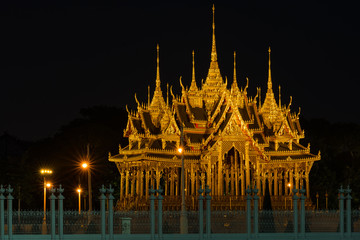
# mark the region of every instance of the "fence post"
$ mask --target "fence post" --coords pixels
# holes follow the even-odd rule
[[[55,208],[55,204],[56,196],[53,194],[57,191],[56,190],[53,186],[50,190],[51,194],[49,198],[50,199],[51,217],[51,239],[53,240],[55,239],[56,229],[56,219],[55,215],[56,213]]]
[[[113,232],[113,217],[114,213],[113,208],[113,200],[115,199],[113,195],[111,194],[115,191],[114,190],[110,184],[109,188],[107,190],[109,202],[108,205],[109,212],[108,221],[108,228],[109,240],[113,240],[114,239]]]
[[[246,211],[247,227],[247,231],[248,239],[250,239],[251,233],[251,198],[252,200],[251,194],[251,190],[249,185],[248,188],[246,190],[246,207],[247,213]]]
[[[298,189],[293,188],[295,189],[292,190],[293,194],[293,209],[294,213],[293,218],[293,224],[294,228],[293,230],[296,240],[298,233],[298,200],[299,198],[297,194],[298,193]]]
[[[101,219],[101,240],[105,240],[106,228],[106,218],[105,220],[106,215],[105,208],[105,204],[106,196],[104,194],[106,193],[106,189],[103,184],[102,186],[99,190],[101,194],[99,198],[100,199],[100,203]]]
[[[204,191],[201,186],[200,184],[200,189],[198,191],[199,195],[198,200],[199,200],[198,204],[199,208],[199,240],[203,240],[203,229],[204,231],[203,226],[204,222],[203,221],[203,202],[204,198],[202,194]]]
[[[349,239],[351,236],[351,227],[352,223],[351,222],[351,200],[352,198],[350,194],[352,190],[350,188],[348,184],[346,191],[345,189],[346,194],[347,192],[346,199],[346,235]]]
[[[158,236],[159,240],[162,240],[163,238],[162,221],[162,203],[163,199],[164,199],[162,195],[161,195],[163,191],[160,185],[158,191],[157,189],[158,195]]]
[[[211,195],[210,197],[211,190],[208,185],[205,186],[205,190],[206,208],[206,234],[207,239],[210,239],[211,237]]]
[[[5,196],[3,195],[5,192],[5,188],[4,190],[3,185],[0,185],[0,240],[5,240],[5,235],[4,228],[5,224],[4,219],[4,204]]]
[[[63,208],[63,200],[66,198],[61,194],[65,191],[63,190],[61,183],[58,189],[57,187],[57,192],[59,193],[58,198],[58,229],[59,239],[62,240],[63,240],[63,213],[64,215]]]
[[[303,237],[304,237],[305,233],[305,201],[306,197],[305,195],[306,189],[305,191],[304,186],[302,186],[302,187],[299,191],[301,195],[300,197],[301,205],[301,214],[300,221],[301,219],[300,226],[300,232]]]
[[[257,189],[256,184],[253,190],[254,196],[253,195],[254,203],[254,232],[256,239],[257,237],[259,232],[258,223],[258,213],[259,209],[258,208],[258,204],[259,196],[257,195],[259,190]]]
[[[7,201],[7,211],[8,217],[7,215],[8,231],[8,240],[12,240],[13,231],[12,228],[12,200],[14,199],[11,193],[13,193],[13,187],[12,189],[10,185],[9,184],[7,189],[6,190],[7,194],[8,192]]]
[[[150,197],[150,226],[151,240],[154,240],[155,238],[155,209],[154,200],[157,198],[154,196],[155,190],[153,188],[153,186],[152,185],[150,191],[149,189]]]
[[[340,204],[339,208],[340,212],[340,232],[342,238],[344,234],[344,198],[345,200],[344,195],[344,190],[341,184],[339,191],[340,196],[339,197]]]

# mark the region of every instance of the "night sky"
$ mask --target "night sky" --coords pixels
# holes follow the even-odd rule
[[[1,83],[0,106],[0,133],[5,131],[21,139],[34,140],[50,136],[61,126],[77,117],[81,108],[100,105],[135,108],[134,93],[141,102],[147,102],[147,85],[151,84],[151,93],[155,86],[156,60],[156,43],[160,44],[160,71],[163,93],[166,98],[166,82],[173,86],[174,92],[180,94],[179,77],[183,75],[183,83],[189,87],[191,80],[191,52],[195,49],[196,78],[198,85],[206,76],[210,61],[211,41],[212,2],[206,1],[199,3],[174,3],[154,1],[139,1],[132,3],[121,1],[102,1],[96,4],[85,1],[3,1],[0,5],[0,79]],[[329,1],[239,1],[225,3],[215,1],[216,36],[219,65],[223,77],[227,76],[229,87],[233,78],[233,51],[237,51],[237,77],[239,86],[245,86],[245,76],[249,77],[249,94],[255,96],[257,87],[262,87],[262,100],[265,96],[267,78],[268,46],[272,48],[272,73],[275,96],[278,96],[278,84],[282,89],[282,104],[288,104],[289,97],[293,96],[292,110],[296,112],[301,106],[301,116],[307,118],[323,118],[333,122],[339,121],[360,123],[359,97],[360,35],[360,25],[358,9],[355,3],[344,3]]]

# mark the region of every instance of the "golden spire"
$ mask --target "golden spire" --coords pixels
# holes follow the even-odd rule
[[[241,92],[240,91],[237,84],[236,71],[236,53],[234,50],[234,69],[233,82],[231,86],[231,93],[235,95],[237,95]]]
[[[160,84],[160,79],[159,60],[159,46],[157,43],[157,60],[156,79],[156,85],[150,105],[148,109],[150,110],[151,118],[153,123],[156,127],[160,126],[160,120],[162,117],[164,113],[166,107],[166,103],[163,97],[161,88]]]
[[[213,16],[212,29],[213,30],[212,35],[212,45],[211,60],[212,62],[216,62],[217,60],[216,44],[215,37],[215,8],[214,3],[212,8],[213,12]]]
[[[264,121],[265,125],[269,128],[273,127],[277,124],[281,124],[282,118],[281,112],[277,103],[275,99],[273,90],[272,89],[271,68],[271,50],[269,46],[269,65],[268,80],[268,84],[267,82],[268,87],[263,105],[260,110],[260,114],[264,115],[263,116]]]
[[[191,85],[189,90],[192,92],[194,91],[198,91],[197,84],[196,86],[195,71],[195,66],[194,53],[194,49],[192,52],[192,80]]]
[[[272,91],[272,86],[271,71],[271,51],[270,46],[268,50],[269,56],[269,63],[268,78],[268,91]]]
[[[281,87],[279,84],[279,107],[281,110]]]
[[[159,44],[157,44],[157,65],[156,80],[156,90],[160,89],[160,78],[159,63]]]
[[[167,102],[166,103],[168,107],[169,104],[169,85],[167,82]]]
[[[236,72],[236,51],[234,51],[234,66],[233,81],[233,85],[237,87],[237,83]]]
[[[259,87],[259,109],[261,109],[261,87]]]
[[[194,49],[192,52],[192,82],[196,82],[195,79],[195,68],[194,53]]]

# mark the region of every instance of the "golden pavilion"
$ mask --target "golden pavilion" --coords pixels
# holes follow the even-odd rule
[[[258,186],[260,199],[260,209],[266,186],[269,188],[273,209],[287,209],[291,207],[291,190],[302,186],[306,188],[307,206],[311,207],[309,184],[309,174],[314,162],[320,160],[320,152],[316,155],[310,153],[310,145],[304,147],[299,141],[305,136],[299,122],[299,114],[291,111],[291,97],[288,105],[281,104],[280,87],[278,100],[275,99],[271,74],[270,47],[268,52],[269,56],[269,65],[266,96],[261,102],[261,89],[257,87],[257,93],[255,97],[248,96],[248,78],[246,85],[239,88],[236,76],[236,56],[234,52],[234,67],[233,80],[229,88],[226,77],[224,81],[219,68],[215,37],[214,6],[213,8],[211,60],[206,80],[197,86],[195,75],[194,52],[192,54],[192,79],[189,87],[185,86],[180,76],[181,96],[174,95],[170,86],[171,102],[169,100],[169,85],[167,85],[167,95],[165,100],[161,87],[159,64],[159,46],[157,46],[157,68],[154,93],[151,99],[149,90],[148,103],[140,103],[136,97],[137,109],[131,111],[127,109],[128,119],[124,134],[129,140],[128,146],[119,148],[119,154],[109,156],[109,161],[115,162],[120,174],[120,198],[117,204],[117,209],[148,209],[149,188],[157,189],[161,186],[164,191],[164,209],[180,209],[181,196],[180,187],[181,165],[181,154],[177,151],[181,144],[181,133],[185,141],[183,147],[186,205],[188,209],[196,209],[198,189],[202,186],[208,185],[211,190],[213,209],[242,209],[245,205],[244,197],[247,186]]]

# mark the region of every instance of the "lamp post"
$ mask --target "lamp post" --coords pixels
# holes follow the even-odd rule
[[[88,162],[83,162],[82,165],[81,165],[83,169],[87,169],[88,177],[88,185],[89,201],[89,212],[93,211],[92,210],[92,193],[91,188],[92,190],[91,183],[91,170]]]
[[[51,186],[52,185],[48,182],[46,182],[46,175],[50,175],[52,174],[52,170],[48,169],[41,169],[40,172],[42,176],[43,174],[43,179],[44,195],[44,211],[43,222],[46,223],[46,188]]]
[[[180,234],[187,234],[188,232],[188,222],[186,209],[185,202],[185,185],[184,166],[184,144],[183,127],[181,127],[181,145],[179,149],[178,150],[180,154],[181,152],[181,164],[182,162],[181,171],[181,193],[182,195],[180,221]]]
[[[327,190],[325,194],[326,202],[326,210],[328,210],[328,195]]]
[[[316,196],[317,201],[316,205],[316,209],[318,212],[319,202],[319,195],[317,191]]]
[[[78,202],[79,214],[81,214],[81,189],[80,186],[77,190],[78,194]]]

